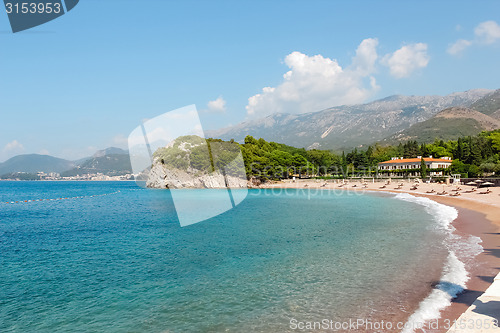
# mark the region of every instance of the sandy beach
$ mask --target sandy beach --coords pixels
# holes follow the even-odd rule
[[[389,185],[386,181],[374,181],[370,179],[363,182],[359,180],[352,181],[332,180],[302,180],[277,182],[263,185],[260,188],[285,188],[334,190],[367,191],[379,191],[395,193],[408,193],[412,195],[426,197],[443,204],[454,207],[459,211],[458,218],[452,223],[456,229],[455,233],[459,235],[473,235],[481,238],[484,251],[476,257],[474,264],[466,267],[470,275],[466,290],[453,300],[451,305],[441,312],[440,322],[456,320],[491,284],[500,270],[500,188],[491,188],[463,185],[430,184],[406,180],[392,180]],[[446,332],[447,328],[441,327],[432,332]]]

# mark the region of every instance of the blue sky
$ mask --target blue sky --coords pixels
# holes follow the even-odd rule
[[[440,95],[477,88],[500,89],[500,1],[490,1],[196,1],[82,0],[71,12],[53,21],[25,32],[11,34],[6,13],[0,15],[0,162],[14,155],[26,153],[42,153],[69,159],[77,159],[109,146],[126,147],[126,137],[141,121],[189,104],[196,104],[204,129],[214,129],[276,112],[307,112],[342,104],[361,103],[395,94],[416,95]]]

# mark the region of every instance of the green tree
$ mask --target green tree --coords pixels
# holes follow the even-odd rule
[[[489,135],[488,138],[491,142],[491,144],[492,148],[498,152],[500,152],[500,132],[494,132]]]
[[[460,174],[464,176],[467,176],[468,171],[469,167],[468,165],[457,159],[455,159],[454,161],[453,159],[450,169],[451,173],[458,174]]]
[[[481,149],[480,147],[479,140],[476,138],[469,137],[470,157],[470,162],[469,164],[479,165],[481,162],[482,158]]]
[[[426,144],[424,143],[422,144],[421,144],[420,148],[420,152],[421,156],[423,156],[428,157],[430,154],[429,150]]]
[[[257,140],[251,136],[249,135],[247,135],[244,140],[244,143],[247,144],[253,144],[253,145],[257,144]]]
[[[421,161],[420,170],[421,178],[426,178],[427,176],[427,166],[426,166],[424,158],[422,156]]]
[[[470,165],[468,169],[468,176],[471,177],[477,177],[481,175],[481,171],[478,166],[474,165]]]
[[[479,167],[480,170],[486,173],[491,173],[495,171],[496,169],[496,165],[495,163],[487,162],[486,163],[482,163]]]

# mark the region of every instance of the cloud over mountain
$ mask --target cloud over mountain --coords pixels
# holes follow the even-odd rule
[[[376,49],[378,43],[377,39],[368,38],[362,41],[358,48],[350,66],[343,68],[336,59],[332,59],[319,55],[309,56],[297,51],[293,52],[286,56],[284,61],[290,70],[284,74],[282,82],[275,87],[263,87],[262,92],[250,97],[246,108],[248,116],[252,117],[265,115],[278,112],[299,113],[309,112],[326,108],[332,105],[352,104],[362,102],[374,94],[378,88],[375,78],[371,76],[375,69],[376,61],[378,57]]]
[[[429,61],[429,57],[427,53],[427,44],[423,43],[417,43],[413,44],[405,45],[391,54],[387,54],[382,60],[382,64],[388,67],[392,76],[396,78],[402,78],[410,76],[417,69],[426,67]]]
[[[20,152],[24,150],[24,148],[23,144],[22,144],[16,140],[14,140],[6,144],[3,150],[5,152]]]
[[[217,113],[224,113],[226,110],[226,100],[221,96],[218,97],[218,98],[212,101],[209,101],[207,104],[208,112]]]

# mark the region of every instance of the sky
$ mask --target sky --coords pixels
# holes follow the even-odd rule
[[[195,104],[204,130],[217,129],[278,112],[297,113],[317,111],[337,105],[365,103],[392,95],[441,95],[478,88],[500,89],[500,1],[490,1],[259,1],[82,0],[74,9],[60,18],[26,31],[12,34],[6,13],[0,14],[0,163],[17,154],[39,153],[73,160],[91,155],[97,150],[112,146],[127,148],[127,136],[143,121],[184,106]]]

